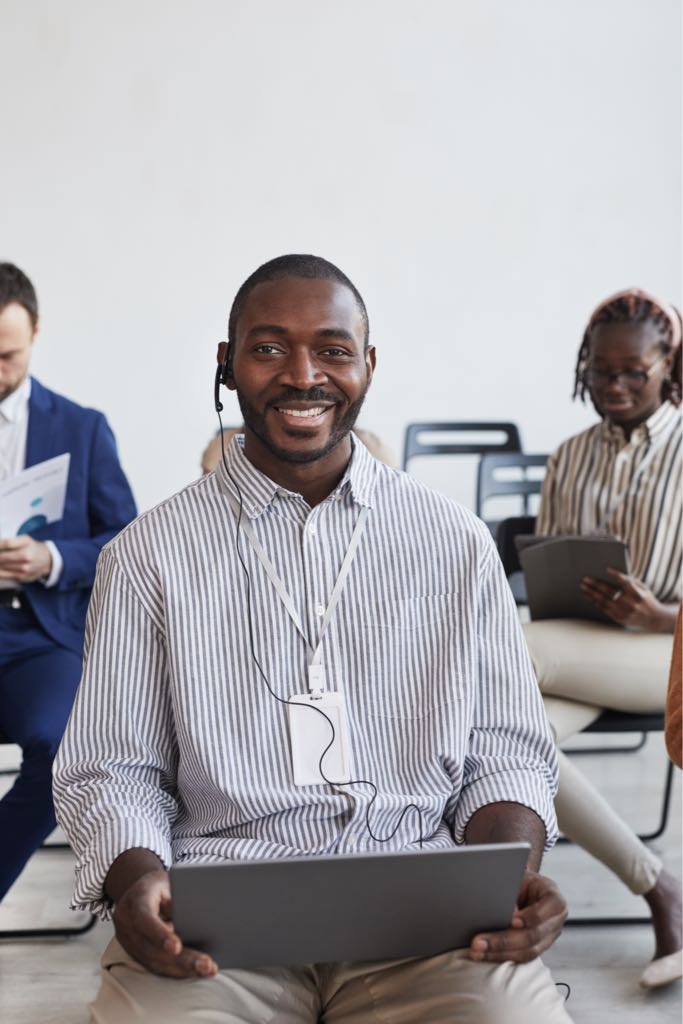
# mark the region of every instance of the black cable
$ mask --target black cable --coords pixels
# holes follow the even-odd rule
[[[281,704],[309,708],[323,717],[331,729],[332,737],[320,756],[318,767],[321,776],[327,785],[341,787],[355,785],[369,785],[373,791],[372,797],[365,810],[365,822],[368,833],[374,842],[383,843],[390,842],[398,831],[406,814],[412,809],[417,812],[419,824],[419,850],[423,847],[423,818],[421,808],[416,803],[409,803],[404,808],[393,831],[386,838],[376,836],[371,829],[369,817],[370,811],[379,793],[377,786],[371,780],[357,779],[346,782],[336,782],[328,778],[322,767],[324,758],[333,745],[336,737],[334,724],[328,715],[321,709],[311,704],[302,704],[279,696],[273,689],[260,663],[255,650],[251,602],[251,581],[249,571],[240,549],[240,529],[243,513],[243,499],[240,487],[230,470],[226,457],[223,427],[220,411],[217,409],[220,431],[222,460],[224,468],[238,495],[239,509],[235,529],[235,549],[246,578],[247,590],[247,620],[251,657],[271,696]]]
[[[565,1003],[569,1000],[571,993],[571,988],[569,984],[565,982],[556,982],[555,985],[557,987],[563,987],[567,989],[566,995],[564,999]]]

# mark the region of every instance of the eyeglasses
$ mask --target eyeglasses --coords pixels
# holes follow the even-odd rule
[[[613,380],[618,382],[633,390],[639,390],[645,386],[659,364],[665,360],[666,356],[660,356],[647,370],[641,369],[614,371],[589,366],[585,371],[584,377],[587,384],[591,387],[607,385]]]

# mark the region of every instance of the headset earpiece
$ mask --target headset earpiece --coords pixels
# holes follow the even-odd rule
[[[222,412],[224,407],[220,399],[219,389],[222,382],[222,363],[217,366],[214,382],[214,402],[215,408],[218,413]]]
[[[232,363],[230,349],[230,344],[227,342],[221,342],[219,345],[219,354],[220,360],[219,364],[220,376],[220,383],[224,385],[231,381],[233,376],[232,371]]]
[[[223,411],[223,406],[220,400],[220,385],[228,385],[232,382],[233,378],[229,343],[222,341],[219,345],[219,353],[220,361],[217,368],[214,383],[214,403],[217,413]]]

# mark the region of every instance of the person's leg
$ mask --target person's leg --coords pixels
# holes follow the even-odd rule
[[[545,695],[573,700],[601,708],[609,708],[626,712],[661,712],[664,708],[673,640],[671,635],[630,631],[616,626],[581,620],[542,620],[524,624],[523,630],[541,692]]]
[[[215,978],[179,980],[160,976],[148,971],[129,956],[114,938],[102,957],[102,978],[99,993],[90,1007],[92,1024],[183,1024],[194,1021],[221,1024],[317,1024],[321,1005],[313,968],[221,971]]]
[[[0,802],[0,899],[5,895],[32,854],[56,825],[52,800],[52,763],[66,724],[81,674],[81,657],[55,645],[39,653],[0,666],[0,730],[9,740],[22,748],[22,764],[13,786]]]
[[[521,965],[511,963],[491,964],[470,961],[463,949],[433,957],[376,964],[342,964],[331,967],[322,985],[324,1024],[414,1024],[421,1021],[436,1024],[567,1024],[571,1021],[564,1006],[564,997],[558,991],[549,972],[540,959]]]

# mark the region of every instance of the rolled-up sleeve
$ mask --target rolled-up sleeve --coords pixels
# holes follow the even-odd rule
[[[141,846],[154,852],[167,867],[171,861],[171,825],[176,813],[175,785],[177,746],[167,682],[166,649],[163,624],[125,575],[111,546],[101,553],[87,619],[83,676],[67,728],[54,764],[54,794],[57,817],[76,853],[76,882],[72,905],[74,909],[86,909],[106,917],[110,911],[103,883],[114,860],[127,849]]]
[[[554,804],[558,775],[557,753],[521,629],[516,608],[495,549],[489,543],[480,577],[477,640],[478,668],[469,745],[464,764],[463,782],[455,812],[454,833],[457,842],[462,842],[468,821],[480,807],[499,802],[519,803],[533,810],[545,824],[547,850],[552,847],[558,835]]]

